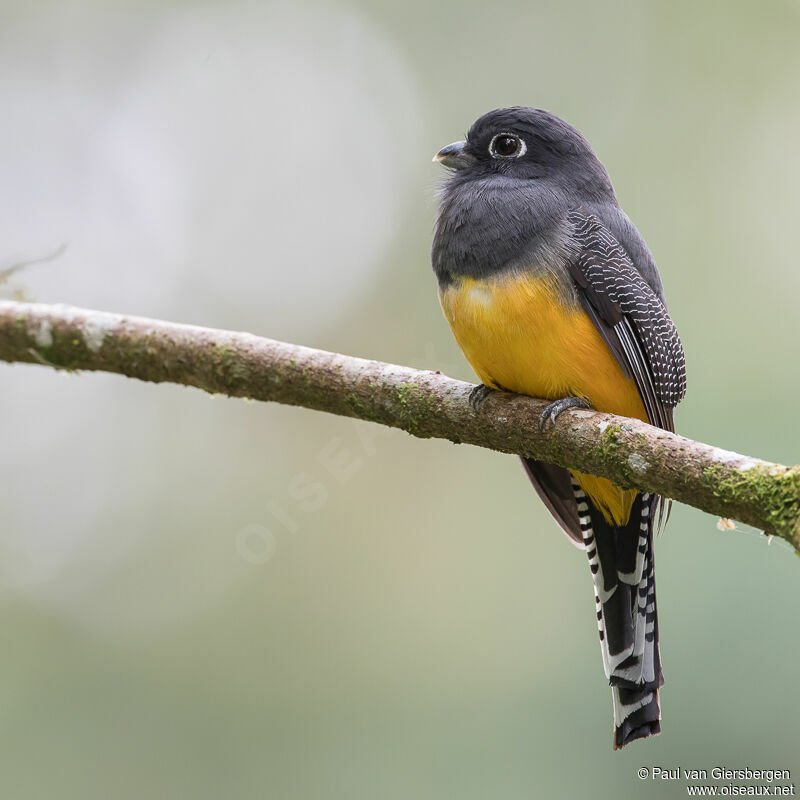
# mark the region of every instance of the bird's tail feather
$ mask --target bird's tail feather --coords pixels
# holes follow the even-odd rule
[[[660,661],[656,612],[653,549],[653,524],[661,498],[646,493],[637,495],[627,524],[619,527],[611,525],[573,478],[580,527],[593,578],[598,626],[605,674],[611,684],[614,719],[614,749],[620,748],[632,741],[660,732],[659,688],[663,683]]]

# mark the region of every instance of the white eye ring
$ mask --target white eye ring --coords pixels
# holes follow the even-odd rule
[[[517,134],[505,131],[496,134],[491,140],[489,144],[489,152],[492,158],[499,159],[505,159],[518,158],[526,154],[527,148],[525,141]],[[503,155],[495,152],[494,147],[496,140],[502,137],[508,137],[516,139],[519,144],[518,148],[512,155]]]

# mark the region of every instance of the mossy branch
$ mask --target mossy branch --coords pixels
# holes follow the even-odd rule
[[[546,402],[504,392],[491,392],[477,413],[468,402],[473,385],[443,375],[279,342],[253,335],[62,306],[0,301],[0,361],[39,364],[58,369],[104,371],[152,382],[168,382],[196,387],[212,393],[299,406],[400,428],[420,438],[441,438],[534,458],[605,477],[621,485],[661,494],[722,517],[736,519],[786,540],[800,553],[800,469],[766,462],[674,435],[636,420],[585,410],[566,411],[552,428],[541,433],[536,422]]]

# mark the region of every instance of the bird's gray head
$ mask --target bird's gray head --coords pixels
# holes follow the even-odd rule
[[[433,266],[441,282],[449,281],[451,275],[485,276],[535,257],[539,251],[560,247],[560,222],[572,206],[595,207],[616,201],[609,176],[587,141],[575,128],[548,111],[524,107],[512,107],[492,111],[482,116],[472,125],[465,140],[447,145],[433,158],[452,171],[443,187],[432,253]]]
[[[569,191],[589,194],[594,199],[613,192],[608,174],[589,144],[578,130],[554,114],[545,110],[525,107],[511,107],[491,111],[477,119],[468,132],[466,140],[452,143],[438,152],[434,159],[455,172],[451,179],[454,183],[497,177],[513,181],[542,181],[562,185]]]

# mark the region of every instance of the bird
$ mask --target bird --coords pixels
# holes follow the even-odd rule
[[[558,416],[569,408],[587,408],[635,418],[674,432],[674,409],[686,393],[686,371],[683,347],[667,308],[660,274],[645,241],[620,206],[608,173],[583,134],[549,110],[517,106],[492,110],[475,120],[464,139],[445,146],[433,158],[448,169],[440,189],[431,256],[441,307],[460,348],[481,381],[469,398],[477,410],[491,390],[508,391],[550,400],[540,418],[540,429],[556,424]],[[588,554],[604,671],[612,691],[613,750],[661,731],[660,689],[663,685],[655,595],[654,534],[669,517],[670,500],[657,495],[621,487],[604,478],[523,457],[523,467],[546,508],[569,539]]]

